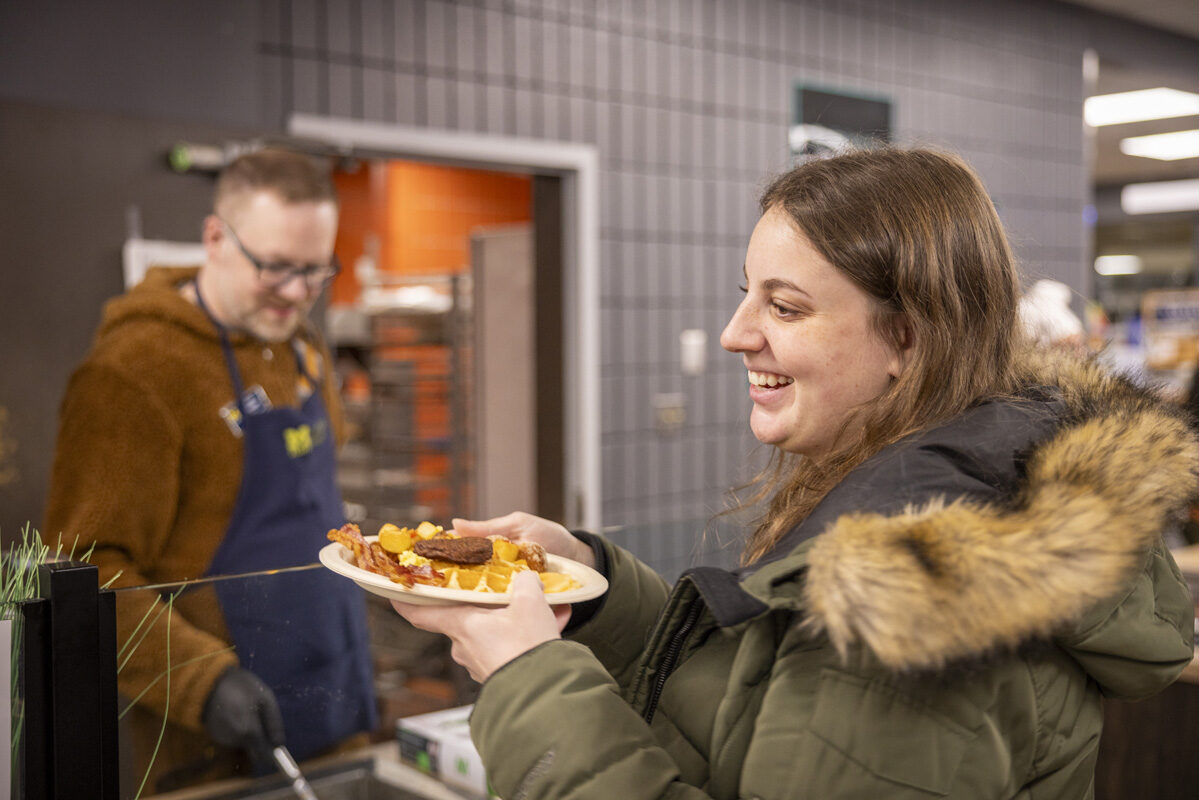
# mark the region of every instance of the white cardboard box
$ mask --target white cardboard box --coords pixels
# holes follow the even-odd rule
[[[402,758],[428,774],[434,775],[448,785],[464,789],[481,798],[496,797],[489,790],[480,757],[470,738],[469,719],[473,706],[465,706],[399,719],[396,724],[396,734]]]

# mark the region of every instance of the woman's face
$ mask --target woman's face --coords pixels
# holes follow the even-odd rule
[[[749,394],[753,404],[750,421],[755,438],[789,452],[818,458],[830,448],[850,410],[879,396],[903,367],[904,354],[882,340],[874,330],[871,320],[878,303],[820,255],[784,212],[772,208],[760,219],[751,237],[745,260],[746,294],[721,336],[723,348],[742,354],[750,385]]]

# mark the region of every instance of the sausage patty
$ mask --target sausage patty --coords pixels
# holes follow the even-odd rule
[[[492,557],[493,547],[491,540],[480,537],[463,537],[421,540],[413,544],[413,550],[422,557],[462,564],[481,564],[486,562]]]

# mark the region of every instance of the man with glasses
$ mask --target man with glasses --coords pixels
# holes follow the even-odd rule
[[[139,641],[118,675],[121,694],[137,702],[127,715],[138,780],[151,759],[153,792],[225,775],[269,771],[273,747],[285,744],[299,760],[366,741],[376,721],[363,595],[355,585],[314,565],[327,531],[345,523],[335,477],[335,446],[343,425],[328,351],[308,319],[309,310],[339,270],[334,251],[339,209],[328,171],[304,155],[266,148],[236,159],[217,180],[213,213],[202,224],[206,262],[197,269],[151,269],[143,283],[107,304],[91,353],[73,375],[63,403],[45,531],[94,548],[90,559],[115,587],[164,585],[168,588],[118,594],[118,642]],[[170,613],[155,612],[169,598]]]

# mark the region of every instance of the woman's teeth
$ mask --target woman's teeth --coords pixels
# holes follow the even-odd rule
[[[793,378],[775,374],[758,372],[752,371],[748,371],[748,378],[750,383],[756,386],[763,387],[777,387],[789,385],[794,382]]]

